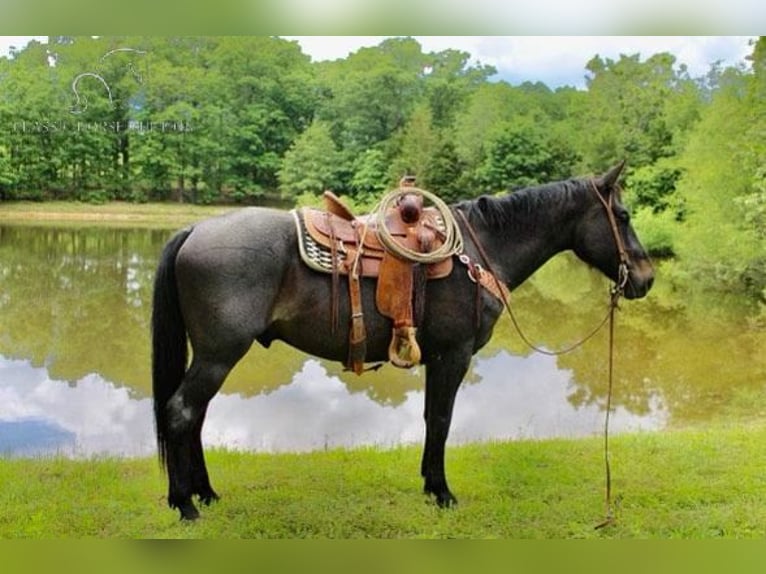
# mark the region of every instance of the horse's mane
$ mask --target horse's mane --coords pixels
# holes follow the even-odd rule
[[[586,188],[582,179],[570,179],[516,190],[500,196],[483,195],[475,199],[461,201],[454,206],[464,212],[470,221],[477,221],[499,233],[510,228],[535,228],[538,217],[553,210],[567,211],[573,204],[581,202],[583,193]]]

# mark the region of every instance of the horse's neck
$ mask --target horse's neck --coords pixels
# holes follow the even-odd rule
[[[511,289],[517,287],[556,254],[572,248],[572,238],[574,234],[574,227],[579,219],[575,203],[559,202],[556,208],[547,209],[542,201],[535,210],[528,211],[526,206],[509,203],[509,208],[506,212],[506,221],[501,227],[490,218],[474,218],[473,226],[495,270]]]

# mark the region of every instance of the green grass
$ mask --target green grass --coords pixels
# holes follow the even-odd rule
[[[154,459],[98,459],[78,462],[58,458],[0,460],[0,538],[165,538],[692,538],[763,538],[766,533],[766,425],[720,427],[616,436],[611,439],[612,486],[617,522],[600,530],[593,529],[605,516],[602,438],[479,444],[448,448],[447,465],[452,488],[461,502],[456,509],[440,510],[422,493],[419,466],[420,448],[338,450],[304,454],[248,454],[214,450],[207,457],[212,480],[222,500],[202,509],[202,519],[192,524],[183,523],[165,504],[165,479]]]

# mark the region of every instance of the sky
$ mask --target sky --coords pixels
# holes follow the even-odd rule
[[[527,81],[535,82],[539,81],[554,89],[564,85],[585,88],[586,63],[595,55],[616,60],[622,55],[640,54],[642,60],[660,52],[669,52],[676,56],[677,64],[685,64],[693,78],[704,75],[712,63],[719,61],[724,65],[746,64],[745,57],[753,51],[750,42],[756,37],[740,36],[413,36],[421,45],[424,52],[436,52],[451,48],[469,52],[473,61],[494,66],[498,71],[497,79],[505,80],[514,85]],[[386,37],[382,36],[285,36],[299,42],[303,51],[317,61],[344,58],[361,47],[378,45]],[[9,46],[24,47],[31,37],[0,36],[0,56],[9,54]],[[36,37],[44,42],[47,37]]]
[[[451,48],[465,51],[472,55],[472,61],[494,66],[498,71],[498,77],[514,85],[527,81],[540,81],[552,88],[568,85],[580,88],[585,87],[585,65],[595,55],[616,60],[622,54],[631,55],[639,52],[642,60],[658,52],[670,52],[676,56],[678,64],[685,63],[692,77],[703,76],[713,62],[720,61],[726,66],[745,62],[745,57],[753,52],[749,42],[756,37],[738,36],[469,36],[414,36],[420,43],[424,52],[436,52]],[[287,36],[286,38],[298,40],[304,52],[319,60],[342,58],[364,46],[375,46],[383,40],[383,36]]]

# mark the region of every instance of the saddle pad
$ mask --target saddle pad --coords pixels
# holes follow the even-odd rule
[[[317,243],[307,231],[303,213],[298,210],[291,210],[296,226],[299,252],[302,259],[307,266],[316,271],[328,273],[332,273],[334,269],[344,269],[345,254],[336,251],[336,260],[333,265],[332,251],[324,246]]]

